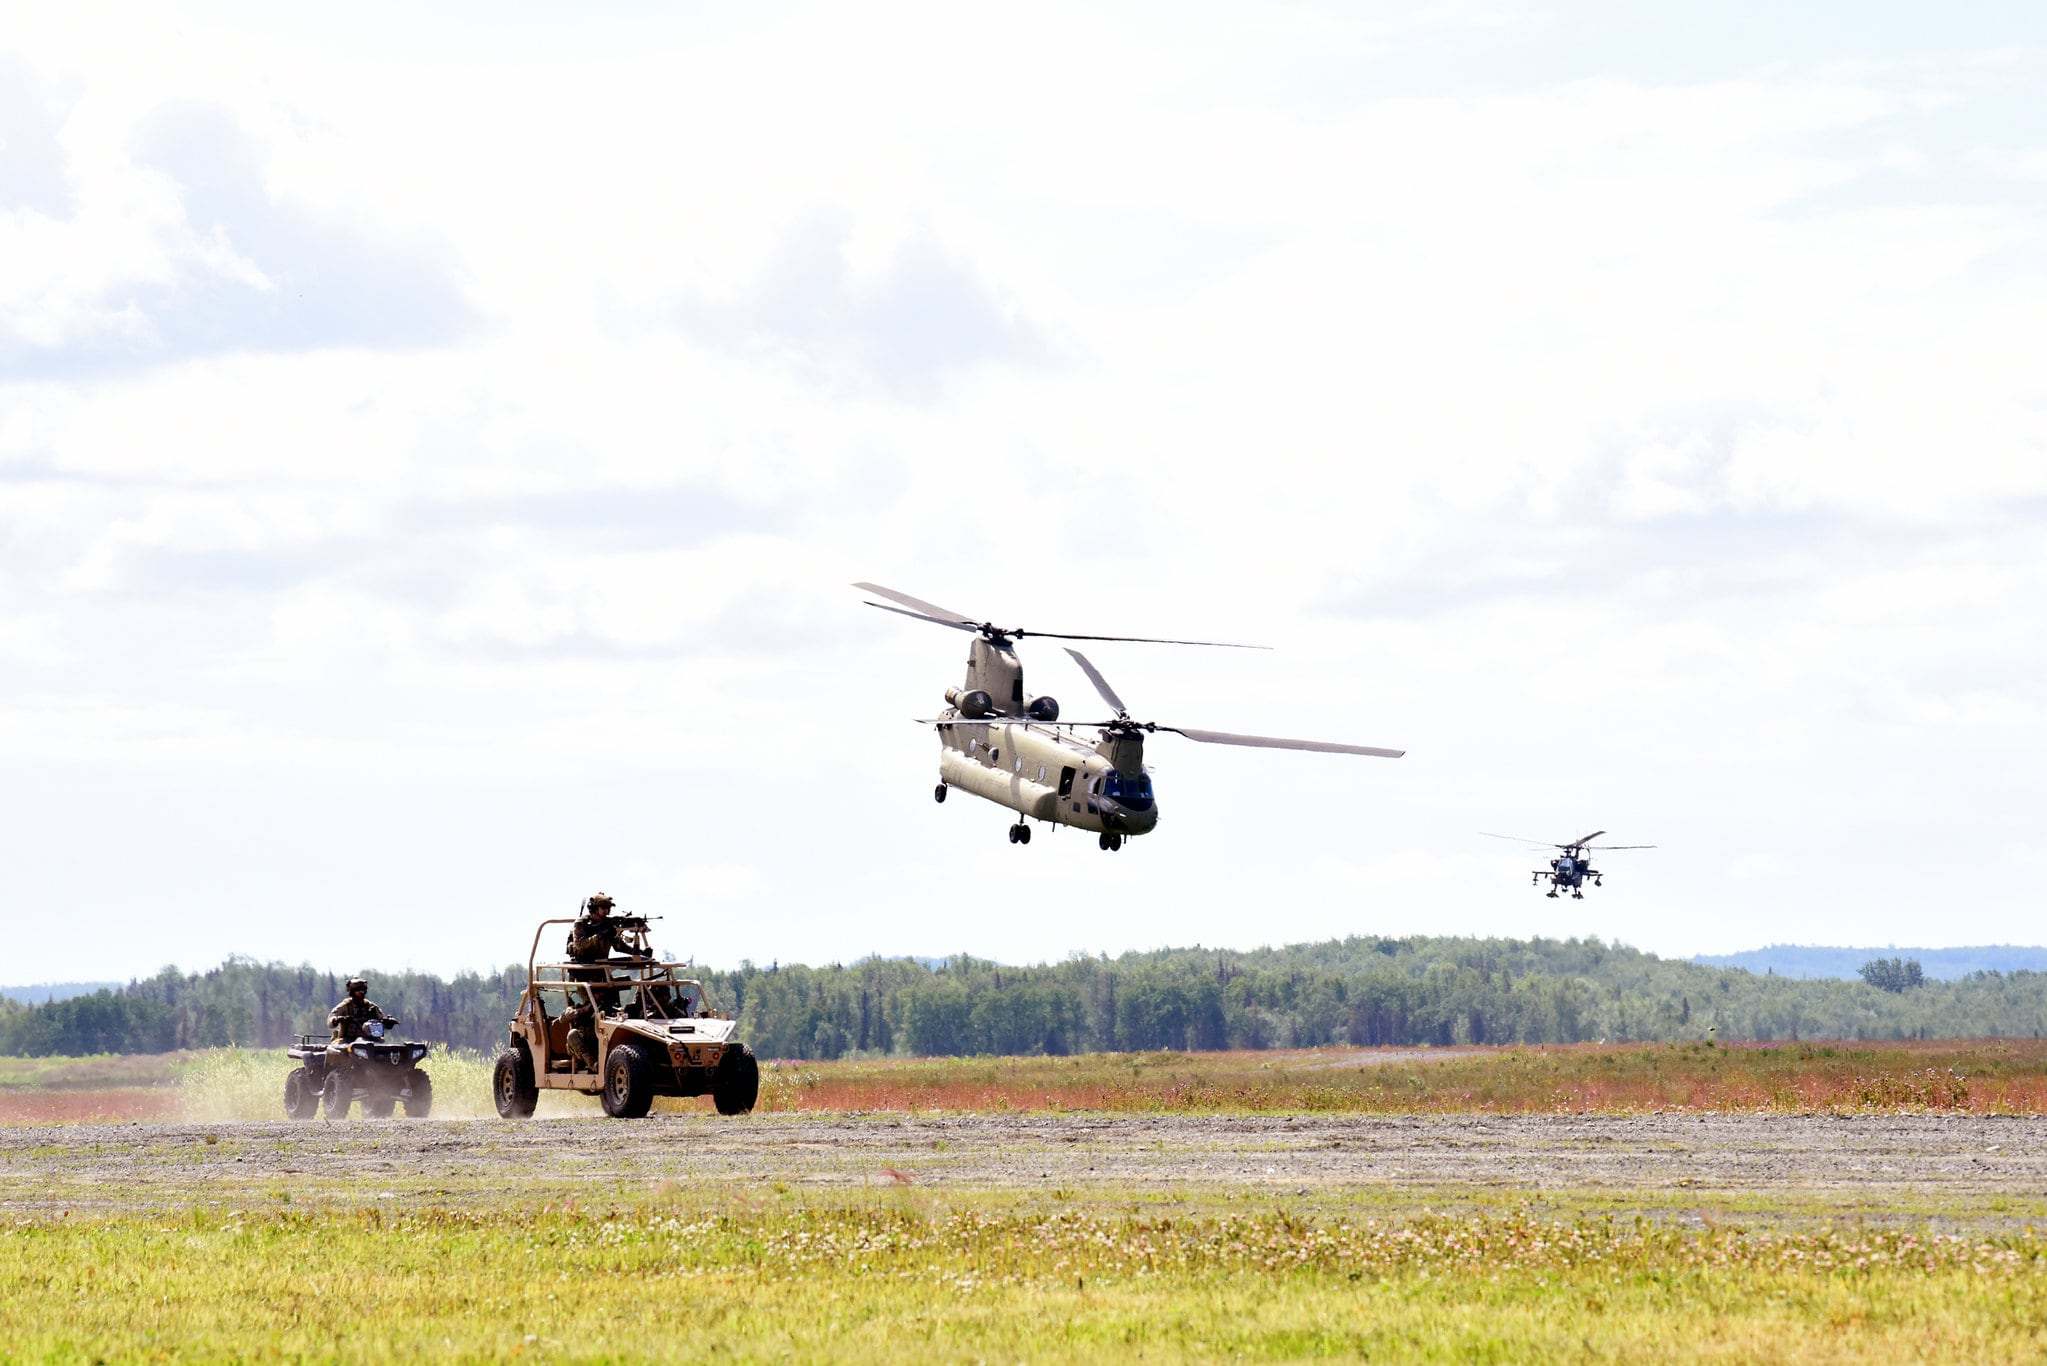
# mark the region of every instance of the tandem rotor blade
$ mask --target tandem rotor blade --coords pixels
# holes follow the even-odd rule
[[[1155,729],[1174,732],[1200,742],[1252,747],[1296,750],[1393,758],[1403,757],[1404,751],[1385,748],[1360,746],[1337,743],[1236,734],[1161,725]]]
[[[913,610],[905,615],[915,615],[959,629],[979,630],[979,623],[967,616],[877,584],[856,581],[852,586],[886,598]],[[899,610],[885,607],[882,610]],[[879,607],[883,604],[868,604]]]
[[[1095,666],[1080,652],[1069,647],[1065,651],[1075,661],[1105,701],[1119,714],[1127,714],[1127,707]]]
[[[879,609],[963,631],[973,632],[977,630],[976,626],[963,622],[957,622],[930,616],[926,614],[886,605],[882,603],[869,602],[865,604]]]
[[[1161,643],[1194,646],[1259,650],[1270,650],[1274,647],[1261,645],[1193,640],[1046,632],[1019,629],[1003,633],[1019,638],[1032,637],[1072,640],[1142,643]]]

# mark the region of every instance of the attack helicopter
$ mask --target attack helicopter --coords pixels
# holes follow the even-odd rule
[[[1102,851],[1119,851],[1127,840],[1154,830],[1160,815],[1152,780],[1143,763],[1145,736],[1164,731],[1203,743],[1398,758],[1402,750],[1229,733],[1136,721],[1092,661],[1068,646],[1067,651],[1114,713],[1113,719],[1082,722],[1062,721],[1055,697],[1027,694],[1013,642],[1023,638],[1154,643],[1231,648],[1265,648],[1216,642],[1062,633],[1003,628],[869,582],[852,585],[889,601],[865,604],[972,634],[964,683],[944,693],[949,708],[939,716],[918,722],[936,727],[941,743],[939,781],[932,796],[942,804],[954,786],[1019,813],[1008,831],[1011,844],[1029,844],[1033,820],[1094,831]],[[1092,740],[1076,731],[1094,731]]]
[[[1591,842],[1607,832],[1600,830],[1566,843],[1553,843],[1482,832],[1490,837],[1512,840],[1541,849],[1553,848],[1562,852],[1550,861],[1549,869],[1532,871],[1532,885],[1539,885],[1546,876],[1552,885],[1546,896],[1556,898],[1567,888],[1575,899],[1583,899],[1583,887],[1589,878],[1593,886],[1603,886],[1603,874],[1592,867],[1589,855],[1592,851],[1634,850],[1655,848],[1657,846],[1597,846]]]

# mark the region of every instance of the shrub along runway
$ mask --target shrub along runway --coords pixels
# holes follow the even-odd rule
[[[626,1123],[591,1117],[507,1123],[497,1120],[25,1126],[0,1128],[0,1210],[131,1213],[191,1206],[263,1208],[422,1202],[463,1209],[600,1200],[675,1184],[736,1195],[796,1187],[819,1193],[881,1187],[1038,1194],[1108,1192],[1166,1202],[1318,1197],[1413,1205],[1426,1196],[1485,1204],[1519,1193],[1658,1209],[1792,1202],[1814,1210],[2022,1220],[2047,1213],[2047,1120],[1961,1114],[1821,1115],[1646,1115],[829,1116],[759,1115],[739,1121],[675,1114]]]

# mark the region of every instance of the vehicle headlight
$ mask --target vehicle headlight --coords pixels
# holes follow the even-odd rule
[[[415,1046],[411,1051],[410,1055],[415,1060],[424,1056],[427,1050],[424,1046]]]
[[[357,1057],[367,1057],[369,1052],[367,1046],[358,1045],[351,1050]]]

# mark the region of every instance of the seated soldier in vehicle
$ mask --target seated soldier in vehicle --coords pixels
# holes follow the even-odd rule
[[[597,1065],[597,1037],[594,1008],[588,1000],[580,1000],[561,1017],[568,1026],[566,1044],[574,1068],[578,1070],[594,1070]]]
[[[330,1012],[328,1019],[332,1038],[327,1051],[330,1066],[348,1067],[351,1058],[348,1047],[362,1037],[363,1025],[370,1021],[388,1022],[389,1018],[376,1004],[367,1000],[367,979],[358,977],[349,979],[346,986],[347,994]]]

